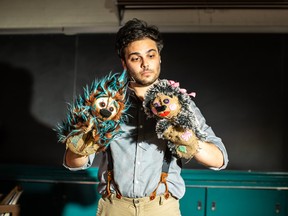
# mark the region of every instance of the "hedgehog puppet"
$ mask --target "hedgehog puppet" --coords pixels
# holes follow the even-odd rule
[[[156,128],[157,137],[168,140],[168,146],[172,153],[179,158],[190,159],[199,151],[198,140],[204,140],[207,135],[201,130],[197,119],[191,105],[193,102],[190,96],[195,96],[195,93],[188,94],[185,89],[181,89],[178,82],[175,82],[170,80],[162,79],[149,88],[145,95],[143,103],[144,110],[148,117],[157,119]]]
[[[126,112],[128,108],[128,103],[125,99],[126,91],[127,75],[125,70],[121,74],[117,73],[112,74],[111,72],[106,76],[99,80],[95,79],[90,87],[87,85],[84,89],[84,93],[75,100],[73,104],[68,104],[68,112],[65,120],[57,124],[55,130],[57,134],[59,142],[66,144],[66,148],[68,148],[73,152],[80,155],[91,155],[89,154],[100,152],[105,150],[112,140],[122,133],[120,128],[120,124],[125,121]]]

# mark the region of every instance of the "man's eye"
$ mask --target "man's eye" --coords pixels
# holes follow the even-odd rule
[[[153,105],[156,109],[156,107],[160,107],[160,104],[158,103],[154,103]]]
[[[155,56],[156,55],[153,54],[149,55],[149,58],[154,58]]]
[[[162,101],[166,104],[167,104],[171,101],[169,99],[165,99]]]
[[[140,59],[138,57],[134,57],[130,59],[132,60],[130,61],[134,61],[132,62],[137,61]]]

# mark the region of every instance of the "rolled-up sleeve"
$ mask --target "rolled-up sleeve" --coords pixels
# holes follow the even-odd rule
[[[210,126],[206,124],[206,121],[204,117],[199,109],[195,104],[192,100],[192,102],[191,105],[194,112],[199,125],[201,131],[206,134],[206,136],[205,141],[211,143],[215,144],[220,150],[222,152],[224,161],[223,166],[219,167],[221,168],[210,167],[210,169],[217,170],[225,169],[227,166],[229,161],[227,151],[224,144],[223,145],[222,139],[216,136],[214,132]]]

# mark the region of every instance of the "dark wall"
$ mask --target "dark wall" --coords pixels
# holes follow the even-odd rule
[[[195,102],[216,134],[222,138],[228,152],[230,161],[228,169],[266,171],[288,171],[287,144],[287,136],[284,130],[286,116],[286,86],[287,78],[283,76],[287,70],[287,52],[288,34],[163,34],[165,44],[162,54],[162,72],[161,77],[175,80],[180,82],[182,87],[197,94]],[[114,34],[88,34],[79,36],[51,35],[0,35],[1,107],[1,120],[0,163],[15,164],[52,165],[61,166],[65,146],[57,142],[57,137],[52,128],[65,117],[67,104],[77,95],[82,93],[82,86],[91,83],[94,78],[101,77],[111,71],[116,72],[122,71],[120,62],[114,51]],[[203,168],[192,160],[183,166],[187,168]],[[95,160],[94,167],[98,164],[100,157]]]

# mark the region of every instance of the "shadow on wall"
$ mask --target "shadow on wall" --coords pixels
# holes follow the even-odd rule
[[[6,63],[0,62],[0,69],[2,77],[0,85],[1,91],[1,116],[0,120],[1,134],[1,152],[0,163],[3,164],[52,165],[52,166],[57,165],[62,166],[62,160],[65,147],[57,142],[57,137],[55,132],[44,124],[36,120],[31,113],[31,107],[33,92],[33,78],[29,71],[23,68],[18,68]]]
[[[0,156],[0,164],[2,168],[0,175],[0,192],[4,192],[18,184],[22,187],[24,192],[19,201],[21,208],[21,215],[26,216],[32,216],[37,215],[48,216],[52,215],[59,216],[66,216],[64,215],[75,216],[69,212],[73,212],[79,208],[86,213],[90,211],[92,216],[96,214],[97,197],[96,184],[85,184],[56,182],[58,178],[73,178],[73,175],[80,175],[82,179],[92,179],[86,171],[79,173],[69,171],[62,166],[63,155],[66,146],[57,142],[57,136],[53,129],[38,121],[31,113],[31,107],[33,95],[33,77],[29,71],[23,68],[18,68],[6,63],[0,62],[1,82],[1,104],[0,109],[1,113],[0,124],[1,129]],[[20,180],[26,176],[27,181]],[[63,176],[59,176],[61,172]]]

